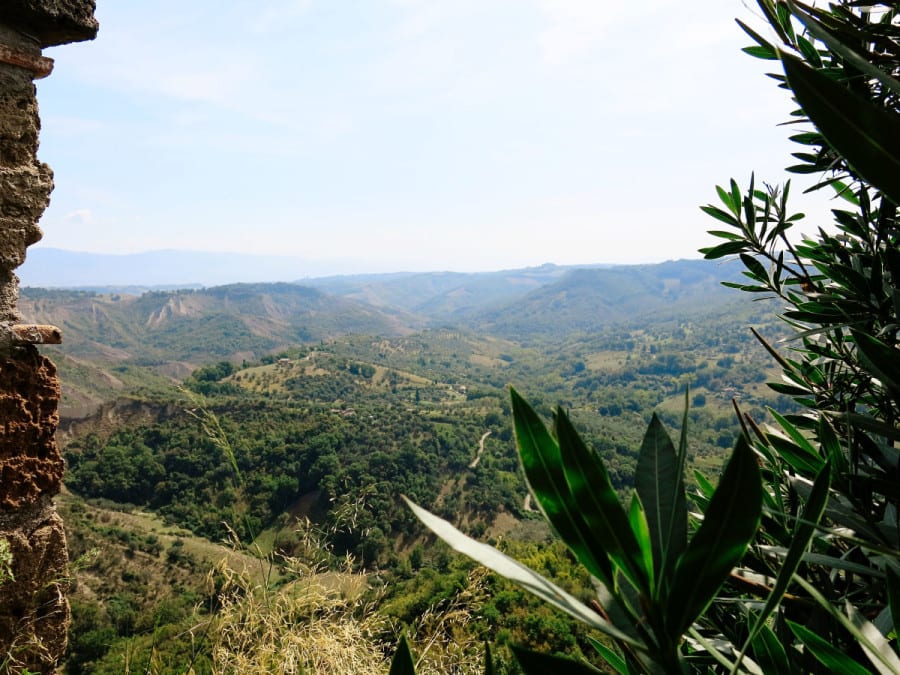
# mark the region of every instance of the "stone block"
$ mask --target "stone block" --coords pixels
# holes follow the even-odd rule
[[[17,28],[33,36],[44,47],[93,39],[97,34],[99,25],[94,16],[95,6],[94,0],[3,0],[0,4],[0,23]]]

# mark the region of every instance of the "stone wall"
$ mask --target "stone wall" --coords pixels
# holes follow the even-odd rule
[[[18,673],[27,668],[31,672],[53,673],[65,649],[69,610],[66,598],[68,562],[62,525],[51,500],[59,491],[64,465],[55,441],[60,389],[54,365],[39,353],[34,344],[60,341],[59,331],[51,327],[20,326],[17,310],[18,280],[14,271],[25,259],[26,248],[42,237],[38,222],[48,204],[53,184],[52,170],[37,159],[40,124],[33,80],[51,74],[53,61],[41,55],[44,47],[93,38],[97,32],[93,0],[0,0],[0,672]]]

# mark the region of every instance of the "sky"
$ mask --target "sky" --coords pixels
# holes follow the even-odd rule
[[[754,170],[758,180],[780,182],[792,148],[783,123],[791,109],[789,97],[764,75],[779,66],[740,53],[750,42],[733,20],[737,16],[763,31],[753,3],[730,0],[609,2],[588,0],[159,0],[148,2],[97,0],[98,40],[45,50],[57,62],[52,76],[37,83],[42,120],[40,158],[55,169],[56,187],[42,222],[43,246],[108,254],[170,249],[277,254],[305,259],[336,273],[433,270],[482,271],[546,264],[636,263],[698,257],[697,249],[715,243],[705,230],[718,228],[698,207],[716,199],[714,187],[734,177],[744,186]]]

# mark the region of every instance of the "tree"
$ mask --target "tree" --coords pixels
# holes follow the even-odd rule
[[[780,366],[787,381],[770,385],[800,403],[802,413],[784,417],[773,410],[770,427],[740,413],[741,434],[717,488],[701,475],[690,497],[702,517],[690,537],[683,479],[687,413],[677,448],[655,417],[642,444],[635,495],[627,509],[620,505],[599,456],[581,441],[562,409],[557,409],[551,431],[514,391],[513,406],[519,455],[535,499],[554,528],[598,582],[597,613],[514,561],[455,531],[449,524],[414,506],[417,515],[447,542],[611,637],[616,647],[596,645],[611,667],[620,673],[698,671],[741,672],[900,672],[894,637],[900,610],[900,454],[896,446],[900,438],[900,235],[896,207],[900,198],[900,52],[897,4],[841,0],[824,9],[792,1],[757,0],[779,46],[740,23],[757,44],[744,50],[755,56],[780,62],[782,72],[772,75],[800,105],[791,122],[810,126],[791,138],[804,147],[791,171],[820,177],[813,190],[831,188],[850,206],[834,210],[834,231],[821,225],[812,237],[794,237],[793,227],[803,216],[789,212],[790,185],[740,188],[735,180],[716,190],[724,207],[709,205],[702,209],[728,227],[711,233],[724,242],[703,251],[707,258],[741,257],[748,282],[734,285],[750,293],[780,297],[789,306],[781,315],[794,331],[787,356],[756,335]],[[583,664],[516,652],[525,672],[594,672]]]

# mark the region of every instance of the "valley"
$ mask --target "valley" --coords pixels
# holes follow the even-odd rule
[[[477,275],[394,275],[321,279],[312,287],[289,284],[248,284],[132,295],[70,290],[23,289],[20,307],[29,320],[61,326],[65,343],[51,350],[64,382],[59,436],[67,462],[67,493],[61,501],[73,554],[85,557],[73,591],[74,626],[68,672],[120,672],[123,658],[164,672],[209,672],[215,648],[199,639],[199,628],[217,616],[216,575],[249,574],[247,584],[282,588],[296,578],[297,566],[315,564],[321,572],[360,575],[366,601],[385,622],[374,642],[392,643],[399,623],[415,624],[433,608],[451,607],[475,570],[429,538],[399,498],[404,494],[478,538],[500,543],[579,588],[572,564],[528,502],[511,429],[508,388],[511,383],[545,416],[560,403],[607,463],[613,484],[623,495],[631,491],[637,450],[649,416],[655,411],[674,434],[680,424],[689,387],[690,466],[716,470],[736,436],[732,399],[756,419],[764,419],[766,406],[789,407],[763,384],[776,372],[764,350],[752,342],[748,325],[774,340],[780,332],[766,303],[748,303],[716,281],[725,269],[700,260],[625,268],[544,268]],[[520,643],[537,645],[541,631],[523,626],[526,610],[549,622],[555,619],[506,583],[490,574],[477,582],[494,589],[474,606],[464,634],[474,654],[489,631]],[[560,649],[584,648],[582,630],[567,622],[553,633]],[[496,600],[513,594],[521,604],[517,611],[499,609]]]

